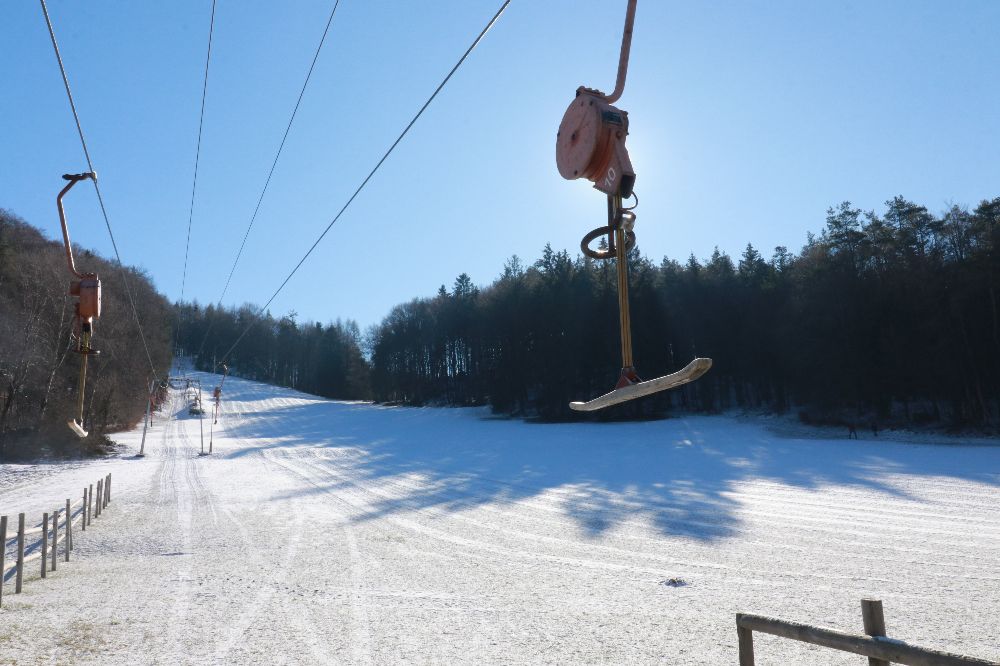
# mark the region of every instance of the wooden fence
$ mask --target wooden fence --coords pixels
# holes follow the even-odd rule
[[[915,666],[1000,666],[1000,662],[990,661],[918,647],[885,636],[885,625],[881,600],[863,599],[862,604],[862,616],[865,635],[848,633],[762,616],[738,613],[736,618],[740,666],[751,666],[755,665],[752,631],[761,632],[868,657],[869,666],[888,666],[893,663]]]
[[[3,600],[4,586],[11,578],[15,578],[15,594],[21,593],[27,564],[40,560],[40,578],[45,578],[48,571],[56,571],[59,558],[58,548],[61,544],[64,562],[69,562],[74,540],[74,529],[85,531],[111,502],[111,473],[97,481],[95,494],[94,484],[84,487],[81,499],[72,502],[69,498],[65,500],[65,506],[56,509],[51,513],[43,512],[41,521],[36,526],[26,527],[26,513],[18,514],[17,533],[8,537],[8,515],[0,516],[0,606]],[[6,564],[7,549],[16,545],[16,555],[12,564]]]

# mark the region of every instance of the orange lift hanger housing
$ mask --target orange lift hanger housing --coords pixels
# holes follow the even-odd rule
[[[636,178],[625,144],[628,133],[628,113],[613,105],[623,94],[627,72],[637,0],[628,0],[615,89],[610,96],[583,85],[576,90],[576,97],[566,110],[557,133],[556,162],[560,175],[569,180],[584,178],[594,183],[594,187],[608,196],[608,225],[593,230],[584,236],[581,246],[583,254],[596,259],[616,258],[620,325],[622,368],[618,382],[612,391],[589,402],[571,402],[570,408],[580,411],[592,411],[688,383],[703,375],[711,367],[712,359],[696,358],[680,371],[648,381],[642,381],[635,370],[632,357],[631,325],[628,292],[628,252],[634,245],[635,205],[626,208],[622,201],[634,196],[633,188]],[[607,236],[607,250],[590,248],[590,243],[602,236]]]
[[[75,351],[81,355],[81,366],[79,375],[76,418],[71,418],[67,423],[71,430],[80,437],[85,437],[89,434],[83,427],[85,390],[88,356],[100,353],[90,347],[94,320],[99,318],[101,313],[101,283],[97,273],[81,273],[76,268],[62,199],[77,182],[88,179],[96,181],[96,175],[93,171],[79,174],[65,174],[62,178],[70,182],[57,194],[57,205],[62,231],[66,256],[70,272],[77,279],[70,281],[69,294],[79,300],[75,303],[74,334],[77,345]]]

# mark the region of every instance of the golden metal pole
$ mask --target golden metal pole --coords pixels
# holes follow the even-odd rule
[[[86,376],[90,346],[90,332],[83,332],[81,339],[81,366],[78,384],[78,410],[80,426],[82,429],[83,423]]]
[[[609,196],[610,225],[614,226],[617,271],[622,359],[623,370],[632,372],[634,375],[632,351],[631,328],[628,289],[628,268],[626,232],[620,223],[615,226],[622,202],[621,195]]]

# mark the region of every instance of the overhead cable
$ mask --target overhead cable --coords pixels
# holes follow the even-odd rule
[[[505,0],[497,11],[433,92],[428,98],[345,203],[268,300],[259,310],[254,318],[224,355],[221,362],[225,362],[241,341],[255,325],[261,316],[284,288],[326,235],[364,188],[439,93],[504,12],[511,0]]]
[[[187,231],[180,297],[180,301],[183,301],[185,289],[189,249],[195,199],[197,182],[205,107],[214,29],[214,19],[216,7],[216,0],[213,0],[211,9],[210,26],[205,64],[197,138],[195,162]]]
[[[152,360],[138,313],[136,308],[135,301],[112,229],[96,176],[92,180],[106,227],[113,247],[121,279],[125,289],[138,331],[152,374],[156,376],[156,370]],[[71,91],[66,70],[58,46],[52,23],[48,12],[45,0],[40,0],[41,6],[65,87],[82,146],[90,172],[96,173],[88,148],[80,120]]]
[[[281,154],[302,101],[339,4],[340,0],[335,0],[321,37],[315,51],[308,71],[273,161],[254,210],[218,301],[218,306],[221,307],[223,299],[227,293],[233,276],[246,244],[248,236],[253,226],[274,173]],[[199,354],[203,349],[206,341],[215,323],[215,318],[209,324],[199,346]]]

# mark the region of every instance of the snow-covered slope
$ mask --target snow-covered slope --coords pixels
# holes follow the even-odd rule
[[[388,408],[332,402],[230,377],[211,457],[200,457],[200,425],[178,394],[148,436],[146,457],[67,465],[0,466],[0,513],[36,512],[78,494],[84,483],[113,472],[113,505],[77,543],[73,561],[43,581],[30,579],[19,597],[8,587],[0,617],[0,664],[50,661],[80,663],[630,663],[719,664],[736,662],[735,612],[755,612],[860,632],[860,598],[871,595],[883,599],[890,636],[1000,661],[1000,447],[779,437],[763,425],[720,416],[631,424],[535,424],[491,418],[482,410]],[[857,664],[861,658],[762,636],[755,639],[759,663]],[[119,439],[137,449],[137,433]]]

